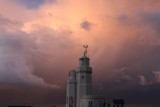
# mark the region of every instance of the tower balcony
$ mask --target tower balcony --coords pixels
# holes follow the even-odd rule
[[[91,73],[92,73],[92,68],[87,66],[83,66],[81,67],[77,67],[76,71],[78,72]]]

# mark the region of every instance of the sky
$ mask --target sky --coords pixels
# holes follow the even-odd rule
[[[0,0],[0,104],[37,104],[60,103],[65,103],[66,83],[69,71],[78,66],[79,57],[83,55],[84,50],[82,46],[85,44],[89,44],[88,52],[93,70],[93,86],[95,94],[104,96],[108,99],[117,98],[123,98],[128,103],[160,103],[160,56],[160,4],[160,0]]]

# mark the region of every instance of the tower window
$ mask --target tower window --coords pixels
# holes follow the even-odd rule
[[[84,76],[82,76],[82,79],[84,79]]]
[[[92,101],[89,101],[89,107],[92,107]]]
[[[68,98],[67,96],[66,102],[68,105]]]
[[[103,107],[106,107],[106,103],[103,103]],[[108,107],[110,107],[109,105]]]
[[[108,104],[108,107],[110,107],[110,104]]]
[[[69,104],[73,104],[74,103],[72,95],[70,98],[69,96]]]

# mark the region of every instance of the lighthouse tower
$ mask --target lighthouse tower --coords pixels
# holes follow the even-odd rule
[[[84,96],[88,95],[92,95],[92,78],[91,76],[92,72],[92,68],[90,66],[90,60],[87,54],[87,51],[88,45],[83,47],[85,48],[85,50],[83,56],[79,58],[79,66],[74,70],[70,71],[69,78],[67,82],[67,88],[66,103],[66,107],[80,107],[80,104]]]
[[[79,66],[75,69],[69,72],[69,78],[67,82],[67,88],[66,103],[66,107],[124,107],[124,100],[122,99],[107,100],[101,96],[93,95],[92,90],[92,68],[90,66],[90,59],[87,54],[87,50],[88,46],[89,45],[84,46],[85,50],[83,56],[79,58]]]
[[[76,80],[77,82],[76,77],[76,73],[73,69],[71,72],[70,70],[69,77],[69,78],[67,82],[67,89],[66,102],[66,107],[76,107],[76,84],[77,84]]]
[[[83,99],[83,96],[88,95],[92,95],[92,78],[91,76],[92,72],[92,68],[90,66],[90,60],[88,56],[87,55],[87,47],[89,46],[84,46],[85,50],[86,49],[83,56],[80,58],[79,59],[79,66],[76,70],[77,78],[77,102],[76,107],[80,107],[81,100]]]

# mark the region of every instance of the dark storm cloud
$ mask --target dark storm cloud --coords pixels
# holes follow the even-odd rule
[[[94,8],[89,9],[94,11],[95,15],[94,18],[100,20],[100,23],[95,23],[100,25],[100,28],[97,27],[99,32],[92,30],[93,24],[89,21],[85,20],[78,26],[87,31],[92,31],[97,35],[97,39],[93,43],[92,47],[94,51],[90,48],[89,53],[93,70],[93,77],[94,89],[96,93],[109,98],[125,98],[125,101],[134,103],[141,102],[159,103],[160,95],[158,95],[160,83],[160,42],[158,35],[159,29],[159,10],[154,10],[153,6],[158,4],[159,0],[150,0],[142,1],[136,0],[127,2],[127,0],[123,1],[118,1],[115,0],[111,1],[106,1],[106,5],[98,12],[99,8],[97,2]],[[71,37],[72,33],[71,31],[62,29],[56,30],[47,27],[36,25],[31,26],[31,34],[20,30],[23,25],[24,24],[17,21],[7,19],[1,16],[0,19],[0,72],[0,81],[1,85],[0,90],[0,101],[7,103],[13,103],[17,102],[28,103],[44,103],[65,102],[66,83],[68,72],[68,70],[74,68],[78,63],[78,57],[82,54],[77,50],[81,50],[78,43],[85,38],[79,40],[74,38],[75,35]],[[21,0],[21,3],[30,9],[34,9],[44,4],[44,1],[28,0]],[[104,12],[104,9],[113,14],[106,19],[103,13],[101,18],[96,16],[101,16],[101,12]],[[153,9],[152,11],[142,11],[144,5]],[[61,5],[63,12],[57,10],[58,15],[64,12],[67,6]],[[55,83],[62,88],[58,90],[51,88]],[[109,34],[105,32],[109,29],[107,28],[114,28]],[[77,6],[74,7],[74,2],[71,7],[76,10]],[[73,12],[72,12],[67,16],[72,16]],[[77,5],[81,5],[83,9],[83,3]],[[87,9],[92,5],[87,5]],[[113,8],[109,9],[112,4]],[[74,15],[73,19],[78,16]],[[45,26],[49,26],[47,22]],[[70,5],[70,3],[66,2],[65,3]],[[37,22],[35,21],[33,18],[33,22]],[[66,28],[62,26],[61,28]],[[115,18],[113,18],[115,14]]]
[[[44,2],[44,0],[15,0],[20,3],[21,3],[27,7],[30,8],[36,8],[43,4]]]
[[[157,33],[160,34],[160,29],[159,31],[160,25],[160,9],[156,9],[156,10],[150,12],[142,11],[141,14],[142,20],[144,23],[142,24],[146,25],[152,29],[152,31]]]
[[[0,15],[0,30],[5,30],[9,28],[9,30],[15,30],[23,26],[23,23],[15,20],[10,20],[6,18],[4,18],[4,17]],[[3,33],[2,31],[1,33]]]
[[[87,31],[90,31],[93,25],[91,22],[84,20],[86,21],[83,21],[80,25],[81,28]]]
[[[48,72],[52,73],[52,76],[49,78],[55,78],[57,77],[53,77],[62,72],[56,73],[53,70],[61,71],[61,67],[60,69],[56,69],[58,65],[61,61],[62,61],[60,57],[59,60],[55,57],[59,55],[59,53],[63,53],[62,56],[64,56],[68,55],[66,51],[67,49],[72,48],[71,42],[70,42],[69,38],[64,38],[63,35],[68,35],[68,36],[72,33],[68,31],[55,31],[55,30],[43,27],[36,26],[36,29],[34,33],[28,34],[22,31],[20,31],[16,29],[12,29],[12,21],[8,19],[2,18],[0,19],[4,19],[0,21],[4,23],[4,25],[1,25],[0,42],[0,60],[1,58],[0,65],[0,83],[3,84],[13,85],[20,86],[40,86],[45,87],[58,88],[59,86],[53,84],[55,83],[57,79],[52,79],[52,81],[46,80],[47,76],[41,75],[41,73]],[[51,83],[47,83],[46,81],[50,82]],[[10,31],[11,28],[12,30]],[[61,48],[60,50],[58,49]]]
[[[122,47],[118,57],[116,60],[111,66],[106,66],[105,68],[105,63],[102,64],[102,68],[104,68],[99,70],[104,71],[106,71],[106,75],[108,75],[108,78],[110,82],[108,83],[113,83],[113,87],[115,85],[114,82],[115,80],[115,83],[124,84],[126,83],[123,81],[130,82],[134,82],[134,84],[132,85],[139,84],[139,77],[140,75],[142,81],[142,78],[145,78],[145,82],[146,81],[154,83],[155,76],[153,72],[154,70],[158,70],[160,69],[159,64],[160,66],[160,60],[159,56],[160,52],[160,45],[155,43],[151,44],[147,41],[150,39],[146,37],[142,37],[141,35],[139,36],[138,36],[133,40],[128,40]],[[103,61],[107,60],[107,58],[103,57]],[[107,51],[106,55],[108,53]],[[111,79],[115,78],[114,79],[114,80]]]
[[[134,18],[130,18],[126,15],[122,15],[117,18],[118,23],[120,24],[122,29],[128,31],[127,27],[131,27],[132,29],[131,31],[129,28],[130,34],[128,33],[126,34],[132,38],[123,41],[123,44],[120,44],[119,48],[118,55],[112,64],[108,65],[108,64],[107,60],[111,59],[104,55],[110,54],[109,53],[111,52],[105,51],[100,59],[104,59],[99,62],[100,64],[101,62],[101,68],[96,68],[96,71],[101,71],[103,72],[103,76],[99,74],[102,77],[99,77],[99,82],[97,86],[95,82],[95,88],[97,93],[102,95],[106,94],[105,95],[111,98],[117,97],[124,98],[127,102],[134,103],[143,103],[147,102],[154,103],[158,103],[160,98],[160,94],[158,94],[158,90],[160,86],[160,70],[159,72],[160,66],[160,57],[159,59],[160,51],[160,45],[159,30],[160,20],[159,11],[155,11],[149,12],[143,11],[143,13],[139,14],[135,17]],[[134,29],[138,29],[139,31],[132,37],[131,37],[133,28]],[[151,96],[149,99],[148,96]],[[154,99],[151,99],[152,96]],[[156,98],[154,98],[155,95]]]
[[[48,3],[52,3],[57,1],[55,0],[14,0],[24,5],[28,8],[33,9],[37,8],[47,2]]]
[[[121,87],[126,87],[122,85],[123,86],[116,86],[111,90],[107,84],[105,84],[105,88],[103,88],[108,90],[106,91],[102,91],[104,90],[98,91],[99,90],[95,91],[99,93],[96,94],[106,95],[107,99],[122,98],[123,98],[128,105],[128,103],[145,104],[151,104],[153,103],[158,104],[159,102],[159,98],[160,94],[159,93],[159,88],[160,90],[159,84],[148,85],[146,86],[137,85],[133,86],[133,84],[130,88],[129,84],[126,88],[126,90],[122,90]]]
[[[4,25],[8,26],[13,25],[11,26],[15,25],[14,26],[18,25],[21,26],[23,24],[17,21],[12,21],[8,19],[7,19],[0,15],[0,25],[2,26],[6,26]]]
[[[32,51],[30,50],[34,50],[36,46],[34,46],[35,44],[28,38],[25,37],[28,35],[22,32],[16,32],[16,34],[12,33],[2,33],[0,36],[0,60],[1,58],[0,65],[0,82],[1,84],[18,85],[23,85],[25,86],[30,85],[51,87],[55,88],[59,86],[49,84],[44,81],[44,79],[33,74],[34,70],[33,66],[29,64],[28,58],[29,58]]]
[[[65,77],[68,75],[66,69],[68,69],[67,62],[69,65],[68,60],[64,61],[64,57],[70,59],[72,52],[71,52],[73,47],[74,41],[70,40],[70,36],[72,32],[62,29],[58,31],[45,27],[40,26],[38,25],[34,25],[35,32],[30,33],[26,33],[19,30],[22,24],[17,21],[13,21],[5,18],[1,16],[0,19],[0,23],[2,23],[0,26],[0,70],[0,103],[9,103],[7,104],[16,103],[43,103],[43,102],[47,103],[60,102],[64,101],[65,91],[64,87],[59,89],[60,86],[63,87],[66,79],[63,80],[59,79],[60,76]],[[15,24],[16,28],[14,30],[13,27]],[[34,96],[30,95],[34,93]]]

